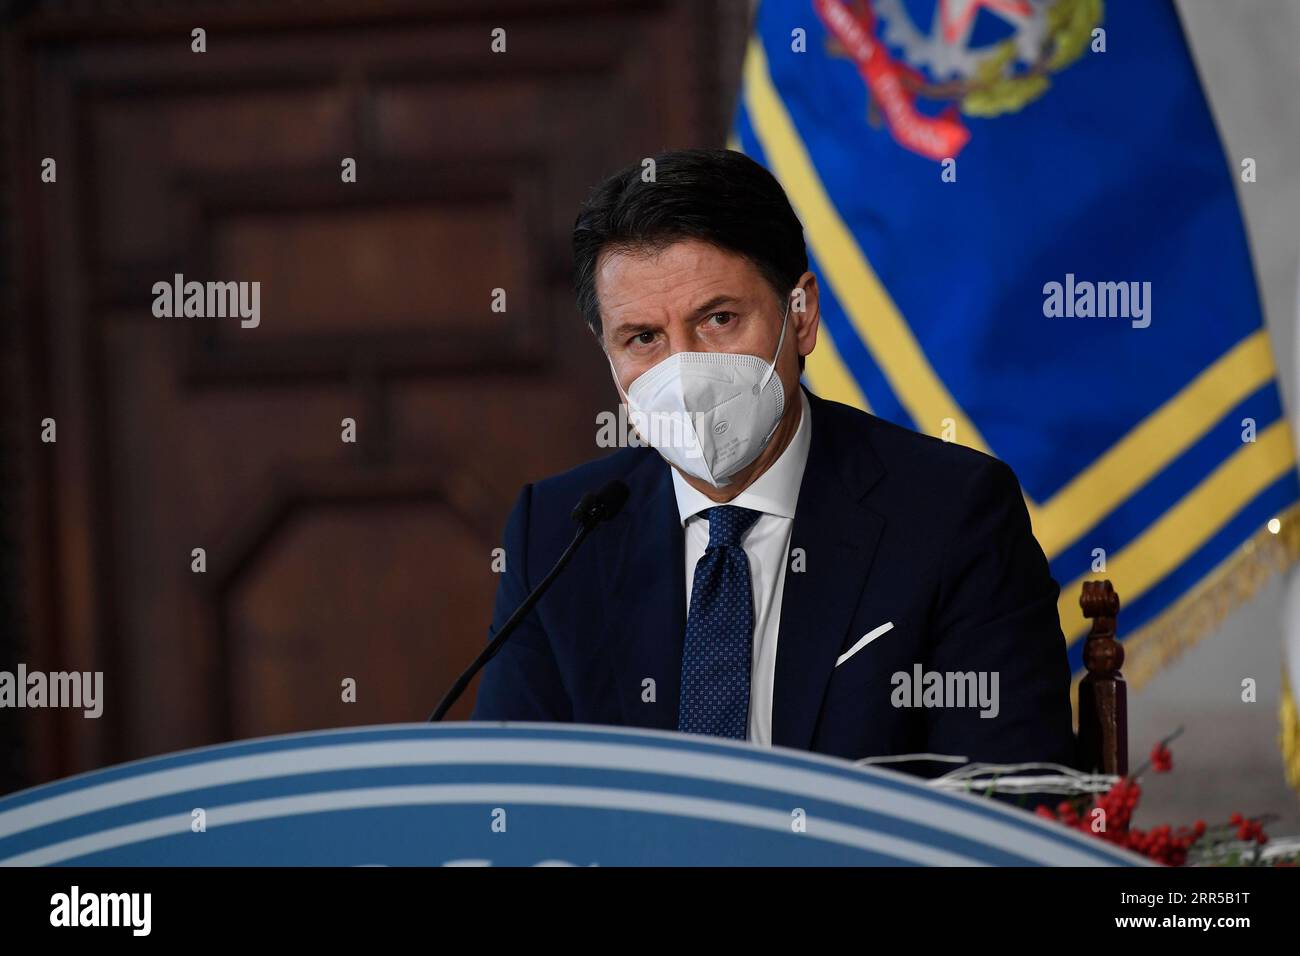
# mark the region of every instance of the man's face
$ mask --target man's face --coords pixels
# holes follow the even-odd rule
[[[699,240],[683,240],[652,254],[642,251],[602,253],[597,264],[595,284],[601,315],[603,344],[624,392],[643,372],[679,351],[724,352],[753,355],[772,361],[779,337],[784,305],[749,260]],[[789,401],[793,399],[799,375],[798,356],[810,352],[816,333],[815,305],[798,312],[791,307],[783,348],[776,365]],[[806,287],[806,302],[815,303],[815,281],[806,273],[799,284]]]

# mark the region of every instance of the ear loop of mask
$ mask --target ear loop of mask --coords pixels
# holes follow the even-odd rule
[[[753,390],[755,395],[761,395],[776,371],[776,361],[781,358],[781,346],[785,345],[785,326],[790,316],[790,298],[788,294],[785,298],[785,315],[781,316],[781,335],[776,337],[776,353],[772,358],[771,362],[767,364],[767,375],[763,375],[763,381],[759,382],[758,388]]]
[[[776,363],[780,355],[787,324],[791,301],[790,295],[788,294],[782,325],[775,354],[767,372],[764,377],[762,383],[755,388],[753,393],[756,397],[761,395],[771,377],[775,373]],[[779,418],[762,442],[763,446],[767,445],[780,423]]]

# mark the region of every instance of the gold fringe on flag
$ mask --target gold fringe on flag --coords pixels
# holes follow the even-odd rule
[[[1132,689],[1139,689],[1161,669],[1215,630],[1233,609],[1254,597],[1273,576],[1300,560],[1300,503],[1278,516],[1279,526],[1276,534],[1265,527],[1243,543],[1185,595],[1141,629],[1124,638],[1122,610],[1118,623],[1126,654],[1122,673]],[[1300,718],[1284,667],[1279,715],[1282,758],[1289,785],[1300,793]],[[1078,674],[1072,683],[1071,701],[1077,727]]]
[[[1185,595],[1141,629],[1125,638],[1122,611],[1119,620],[1120,636],[1124,639],[1125,659],[1123,670],[1126,681],[1135,689],[1140,688],[1161,669],[1215,630],[1232,610],[1255,596],[1271,578],[1300,559],[1300,505],[1294,505],[1276,518],[1281,523],[1276,534],[1265,527],[1243,543]],[[1124,595],[1117,581],[1122,600]]]

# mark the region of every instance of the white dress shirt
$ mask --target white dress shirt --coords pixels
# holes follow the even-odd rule
[[[771,746],[771,720],[777,644],[783,587],[794,516],[811,440],[810,407],[802,388],[798,390],[802,410],[797,430],[785,450],[761,476],[728,504],[762,513],[741,541],[748,558],[755,608],[747,740],[765,746]],[[707,548],[710,525],[701,512],[718,504],[690,486],[675,469],[671,470],[685,541],[685,572],[686,606],[689,612],[695,567]]]

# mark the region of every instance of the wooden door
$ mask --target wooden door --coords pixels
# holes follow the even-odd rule
[[[8,576],[4,660],[34,669],[104,671],[105,713],[96,721],[65,710],[6,713],[8,737],[19,742],[4,789],[118,761],[223,740],[315,728],[422,719],[484,640],[496,581],[490,556],[519,485],[594,457],[595,414],[617,400],[569,290],[569,233],[579,201],[606,172],[664,148],[723,142],[748,13],[744,2],[231,2],[8,4],[4,36],[4,195],[7,211],[4,433]],[[179,274],[189,281],[258,281],[261,321],[155,316],[153,285]],[[56,159],[57,181],[41,182],[43,158]],[[493,28],[505,28],[506,53],[491,52]],[[57,442],[41,442],[41,421],[55,419]],[[206,53],[192,51],[192,29],[206,30]],[[356,702],[343,702],[344,680],[355,680]],[[343,441],[344,419],[355,421],[355,442]],[[347,159],[355,161],[356,182],[342,181]],[[471,694],[451,714],[467,717]]]

